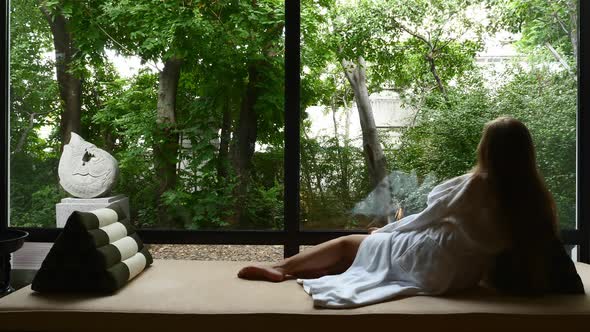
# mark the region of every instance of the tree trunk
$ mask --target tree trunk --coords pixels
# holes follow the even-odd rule
[[[113,133],[113,128],[112,128],[106,127],[103,132],[104,146],[104,150],[110,153],[111,154],[113,154],[114,148],[115,148],[116,138],[114,134]]]
[[[344,105],[346,114],[345,115],[345,121],[346,121],[343,140],[343,147],[344,145],[343,154],[343,170],[345,175],[346,183],[343,184],[346,185],[348,196],[347,196],[350,202],[353,203],[350,192],[351,185],[350,182],[351,178],[350,173],[351,175],[351,169],[350,164],[351,166],[350,158],[351,154],[350,143],[350,130],[352,110],[345,101]]]
[[[246,201],[250,177],[251,165],[252,158],[254,154],[257,137],[257,115],[254,107],[259,93],[257,86],[259,77],[258,69],[256,64],[251,64],[248,69],[248,81],[245,92],[242,99],[237,130],[233,148],[233,164],[238,180],[235,193],[236,200],[235,213],[233,222],[243,226],[247,226],[247,221],[244,214],[246,206]]]
[[[345,117],[345,121],[346,121],[345,125],[344,142],[344,146],[347,148],[349,146],[350,132],[350,127],[351,123],[350,118],[352,112],[351,108],[349,108],[347,103],[346,101],[346,97],[343,97],[343,102],[346,114]]]
[[[343,155],[344,169],[346,176],[347,181],[346,185],[349,192],[350,197],[350,186],[349,184],[350,176],[347,175],[350,173],[350,169],[349,165],[350,165],[349,159],[350,151],[350,132],[351,118],[352,108],[348,106],[346,98],[346,94],[343,97],[343,103],[345,110],[345,127],[343,141],[344,148]]]
[[[112,124],[108,123],[101,126],[100,130],[102,133],[104,144],[103,149],[111,154],[113,154],[114,149],[117,138],[115,133],[115,129]],[[97,109],[101,109],[103,106],[100,98],[100,94],[95,86],[92,92],[92,96],[95,106],[96,104]]]
[[[344,159],[344,154],[341,147],[340,142],[338,129],[338,125],[336,115],[337,108],[335,102],[335,96],[332,96],[331,106],[335,140],[337,153],[340,169],[340,184],[342,197],[347,205],[350,201],[350,195],[348,183],[348,177],[347,166]]]
[[[363,58],[359,56],[358,65],[346,60],[342,60],[344,71],[347,78],[352,87],[359,114],[363,140],[363,148],[365,160],[367,166],[372,187],[375,187],[387,174],[387,167],[386,160],[381,145],[378,138],[378,134],[374,120],[372,107],[370,103],[366,82],[365,62]]]
[[[570,40],[572,44],[573,53],[575,64],[578,60],[579,43],[578,42],[578,0],[571,0],[567,2],[570,19],[569,26],[570,24],[569,34]],[[575,71],[577,74],[578,70],[578,66],[576,66]]]
[[[447,96],[447,93],[445,88],[439,75],[438,74],[436,67],[434,58],[432,54],[429,54],[425,56],[430,66],[430,70],[436,82],[438,88],[445,98],[446,100]]]
[[[314,177],[316,186],[319,192],[319,199],[322,205],[326,205],[324,192],[322,184],[322,174],[319,173],[320,168],[317,161],[316,155],[312,149],[311,153],[308,152],[309,156],[309,161],[311,162],[310,169],[312,170]],[[303,131],[306,141],[311,142],[311,140],[308,135],[307,131]]]
[[[37,114],[33,112],[29,113],[29,123],[27,127],[23,130],[21,134],[17,144],[15,148],[12,152],[12,154],[16,154],[22,152],[24,148],[27,138],[30,132],[33,130],[34,126],[35,117]]]
[[[217,171],[218,181],[224,181],[227,179],[229,172],[228,173],[229,153],[229,147],[231,135],[231,109],[230,102],[226,101],[224,105],[223,116],[221,125],[220,142],[217,164]]]
[[[313,190],[312,180],[311,176],[312,168],[309,164],[308,159],[305,151],[301,151],[301,172],[302,176],[305,180],[305,182],[309,196],[308,210],[314,211],[315,203],[315,194]]]
[[[73,56],[76,50],[68,27],[68,21],[61,12],[52,13],[46,8],[42,6],[40,8],[46,19],[49,24],[53,37],[55,51],[56,65],[56,73],[60,95],[64,108],[61,115],[60,124],[61,148],[68,143],[72,132],[80,134],[81,126],[81,98],[82,80],[72,73],[72,66]]]
[[[238,184],[234,192],[236,200],[235,211],[233,219],[229,223],[239,223],[239,227],[248,227],[249,222],[244,213],[247,206],[247,196],[250,179],[250,173],[252,166],[252,158],[254,155],[257,136],[258,115],[255,110],[255,106],[260,94],[258,86],[260,79],[260,72],[264,70],[264,66],[268,63],[267,60],[259,59],[248,64],[248,81],[240,107],[240,113],[235,138],[232,144],[232,156],[233,166],[236,172],[238,179]],[[268,43],[262,47],[261,54],[268,59],[276,56],[280,53],[274,49],[273,43],[276,39],[270,38]],[[280,22],[265,32],[268,35],[277,38],[282,34],[284,23]],[[257,6],[257,1],[253,0],[252,5],[255,9]]]
[[[179,145],[179,136],[176,130],[176,115],[175,108],[177,91],[180,75],[180,71],[182,62],[180,59],[172,58],[165,62],[163,70],[159,73],[159,81],[157,107],[157,116],[156,121],[159,131],[156,136],[153,149],[154,157],[154,165],[156,174],[159,184],[156,198],[158,210],[159,221],[165,225],[172,227],[184,226],[179,222],[175,223],[167,214],[167,210],[162,201],[162,195],[169,190],[175,188],[177,177],[176,165],[177,165]]]
[[[302,211],[304,208],[307,213],[314,213],[316,204],[316,196],[313,187],[312,174],[314,171],[313,165],[310,165],[310,156],[313,151],[305,146],[305,144],[310,144],[307,133],[304,130],[304,140],[302,140],[301,159],[301,175],[305,182],[306,187],[308,195],[306,201],[305,197],[302,201]]]
[[[549,42],[545,42],[545,46],[550,52],[553,56],[570,74],[575,75],[575,73],[564,58],[561,56]]]

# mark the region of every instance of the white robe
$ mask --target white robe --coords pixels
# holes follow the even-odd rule
[[[493,256],[507,246],[506,232],[502,231],[495,214],[496,204],[485,180],[467,174],[447,181],[435,187],[428,196],[427,207],[420,213],[408,216],[396,222],[386,225],[364,239],[350,268],[342,274],[325,276],[317,279],[298,279],[304,290],[312,296],[315,307],[341,308],[353,307],[380,302],[400,296],[419,295],[435,295],[476,286],[491,263]]]

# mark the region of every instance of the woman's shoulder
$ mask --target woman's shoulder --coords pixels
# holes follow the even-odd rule
[[[481,203],[489,198],[489,188],[487,179],[475,173],[467,173],[451,179],[434,188],[429,197],[429,202],[432,202],[437,199],[446,199],[451,204],[461,202],[469,206],[475,206],[478,201]]]
[[[467,174],[460,175],[442,182],[442,183],[435,187],[436,190],[436,188],[443,189],[457,186],[471,180],[475,177],[473,173],[465,173]]]
[[[447,180],[438,185],[434,187],[428,195],[427,200],[427,204],[430,205],[437,200],[444,199],[445,197],[449,198],[454,195],[457,191],[463,190],[462,189],[469,181],[472,175],[471,173],[467,173]]]

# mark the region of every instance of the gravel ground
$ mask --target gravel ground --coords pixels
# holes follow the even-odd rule
[[[153,244],[149,246],[150,252],[155,259],[203,260],[236,261],[276,262],[283,258],[283,245],[277,245],[268,246],[260,245],[167,245],[169,244],[157,245]]]

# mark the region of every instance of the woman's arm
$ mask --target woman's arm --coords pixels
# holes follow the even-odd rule
[[[462,183],[472,175],[470,172],[466,174],[450,179],[434,187],[427,197],[427,205],[431,205],[435,201],[440,198],[446,195],[454,189],[458,185]]]
[[[442,219],[455,212],[456,210],[462,208],[471,199],[470,194],[473,190],[472,185],[473,176],[467,174],[456,178],[452,179],[436,187],[429,196],[430,201],[427,207],[420,213],[408,216],[400,220],[373,231],[374,232],[382,232],[405,231],[413,230],[426,227],[432,223]]]

